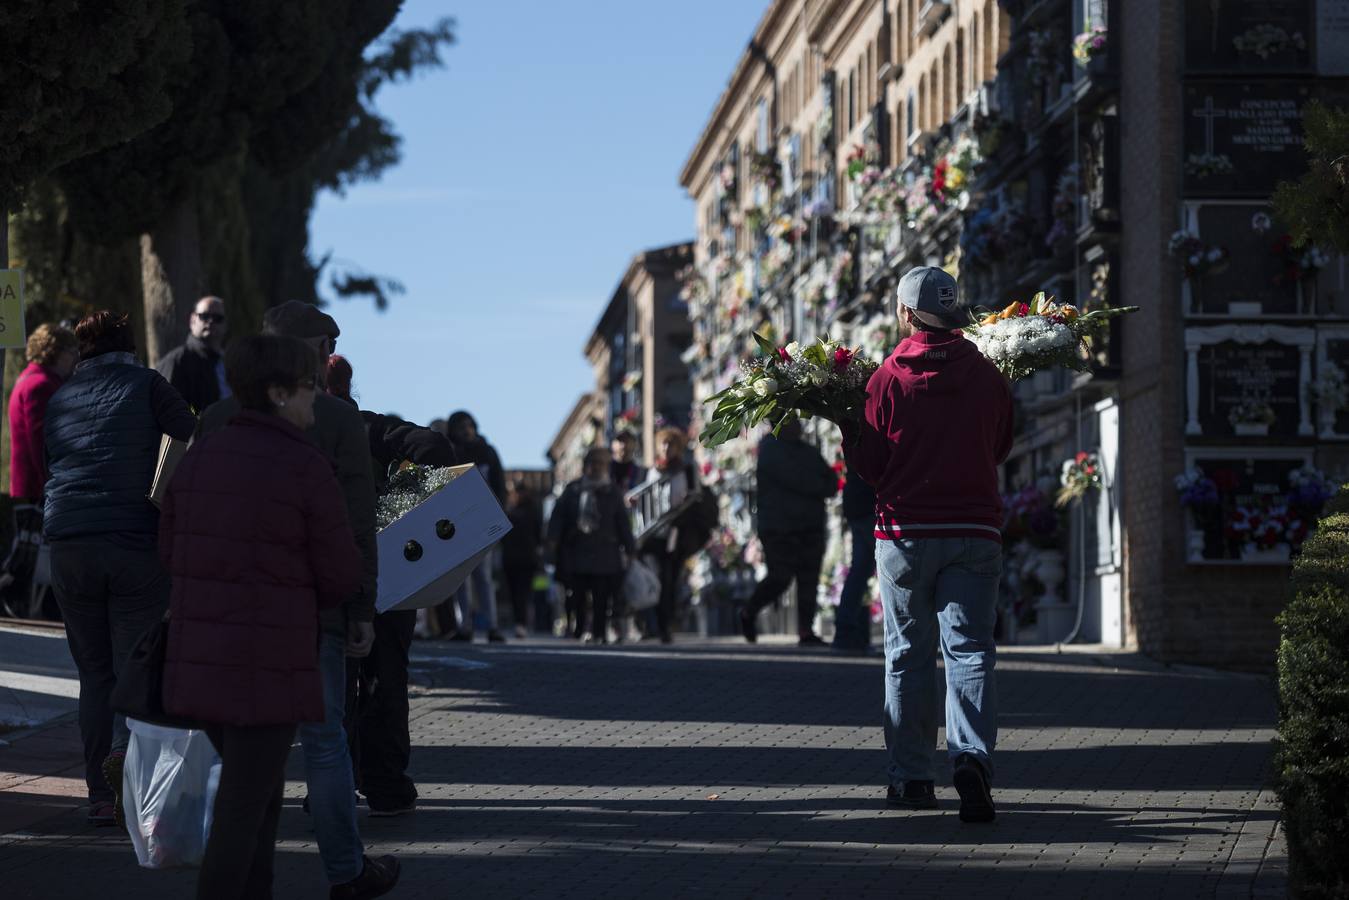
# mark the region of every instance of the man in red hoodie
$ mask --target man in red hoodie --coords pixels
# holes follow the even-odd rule
[[[997,471],[1013,444],[1011,385],[958,330],[970,321],[952,276],[937,268],[924,267],[909,271],[899,283],[897,312],[908,335],[871,378],[863,422],[843,424],[847,461],[877,492],[876,552],[885,616],[886,681],[885,734],[890,759],[888,803],[899,807],[936,808],[932,757],[939,723],[935,683],[937,644],[944,654],[947,686],[947,745],[963,821],[991,821],[995,814],[991,793],[992,754],[996,740],[995,647],[993,636],[1001,561],[1002,512]]]

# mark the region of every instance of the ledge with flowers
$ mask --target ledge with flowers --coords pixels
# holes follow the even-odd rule
[[[1276,483],[1257,485],[1243,484],[1238,461],[1191,467],[1174,478],[1178,500],[1188,519],[1186,558],[1189,563],[1239,562],[1284,565],[1297,557],[1307,537],[1314,531],[1328,501],[1338,492],[1338,483],[1308,463],[1294,469]]]

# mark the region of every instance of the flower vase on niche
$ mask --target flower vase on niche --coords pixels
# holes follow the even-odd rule
[[[1206,536],[1204,530],[1196,528],[1190,528],[1187,533],[1187,562],[1201,562],[1205,559],[1204,554],[1206,543]]]
[[[1061,588],[1066,576],[1065,559],[1062,551],[1055,549],[1041,549],[1036,551],[1037,557],[1034,572],[1037,579],[1044,585],[1045,591],[1036,606],[1038,637],[1042,643],[1055,643],[1068,636],[1074,623],[1074,607],[1064,601]]]
[[[1241,557],[1243,561],[1262,563],[1283,563],[1290,561],[1291,549],[1287,543],[1276,544],[1270,547],[1262,547],[1254,543],[1243,543]]]

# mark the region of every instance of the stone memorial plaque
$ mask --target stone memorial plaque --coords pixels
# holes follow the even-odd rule
[[[1316,0],[1316,72],[1323,76],[1349,76],[1349,0]]]
[[[1314,24],[1320,9],[1313,10],[1317,0],[1186,0],[1186,68],[1193,72],[1306,72],[1311,70],[1313,61]]]
[[[1291,277],[1281,243],[1285,230],[1274,221],[1268,205],[1252,203],[1224,204],[1196,204],[1191,214],[1191,227],[1207,245],[1225,248],[1230,257],[1225,269],[1205,275],[1190,286],[1192,298],[1190,312],[1239,316],[1286,316],[1309,313],[1315,293],[1305,280]]]
[[[1309,85],[1302,83],[1221,83],[1205,82],[1186,84],[1184,108],[1185,192],[1191,196],[1269,196],[1279,181],[1295,177],[1305,168],[1305,156],[1302,144],[1304,107],[1313,94]]]
[[[1185,333],[1187,360],[1187,435],[1258,441],[1272,437],[1309,437],[1314,435],[1310,391],[1313,351],[1317,342],[1314,329],[1269,325],[1226,325],[1203,328],[1188,328]]]
[[[1291,452],[1248,457],[1221,451],[1207,455],[1202,451],[1194,451],[1191,465],[1201,470],[1218,487],[1219,501],[1215,507],[1189,509],[1189,524],[1191,529],[1202,533],[1202,551],[1198,537],[1191,538],[1191,561],[1239,561],[1276,564],[1289,561],[1295,543],[1305,536],[1293,523],[1298,520],[1298,512],[1285,506],[1291,488],[1289,474],[1309,462],[1306,456]],[[1249,528],[1264,517],[1281,525],[1272,531],[1264,544],[1257,544],[1251,537]]]
[[[1298,348],[1273,341],[1251,345],[1227,341],[1203,347],[1199,354],[1200,400],[1199,419],[1204,435],[1242,437],[1293,436],[1297,434],[1300,415],[1299,390],[1300,352]]]
[[[1311,393],[1316,406],[1319,437],[1323,439],[1349,439],[1349,326],[1328,326],[1318,330],[1316,370]]]

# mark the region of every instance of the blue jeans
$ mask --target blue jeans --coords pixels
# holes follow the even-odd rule
[[[836,615],[835,634],[833,644],[836,648],[850,650],[864,650],[869,647],[871,631],[871,610],[867,595],[868,585],[876,571],[875,538],[874,534],[875,520],[869,517],[848,520],[852,544],[850,568],[842,589]]]
[[[320,723],[302,723],[298,731],[304,753],[310,811],[320,853],[329,882],[335,886],[358,878],[363,868],[363,846],[357,825],[356,797],[351,759],[343,723],[346,694],[346,641],[341,635],[323,633],[319,646],[319,665],[324,691],[325,721]]]
[[[493,579],[494,550],[473,570],[454,596],[459,612],[459,631],[470,634],[476,629],[470,596],[470,584],[479,610],[486,618],[489,631],[496,631],[498,627],[497,609]]]
[[[996,650],[993,637],[1001,560],[1001,546],[993,541],[977,538],[878,540],[876,553],[884,611],[886,664],[885,735],[890,762],[888,772],[891,786],[902,788],[905,781],[934,781],[933,753],[937,735],[936,652],[939,640],[945,663],[947,748],[950,759],[969,752],[992,774],[991,757],[997,737],[995,677]]]

